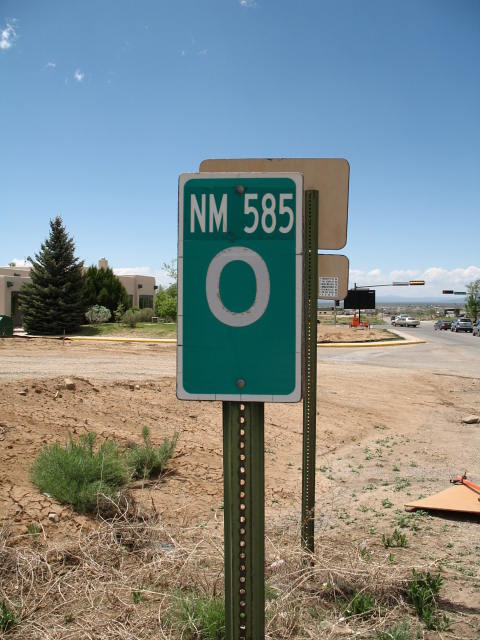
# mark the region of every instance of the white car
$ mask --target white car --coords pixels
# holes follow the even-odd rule
[[[420,321],[412,317],[403,315],[401,316],[396,317],[394,321],[392,321],[392,325],[396,326],[411,327],[415,327],[419,326],[420,322]]]

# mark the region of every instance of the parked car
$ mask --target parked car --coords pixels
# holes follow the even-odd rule
[[[448,320],[444,320],[438,319],[434,324],[434,329],[437,330],[447,330],[451,329],[452,322]]]
[[[476,336],[480,337],[480,319],[479,319],[474,323],[472,332],[474,336]]]
[[[473,327],[472,323],[470,319],[465,317],[461,317],[456,319],[452,324],[451,331],[456,332],[462,331],[467,332],[473,332]]]
[[[398,316],[393,322],[392,320],[392,325],[396,326],[411,327],[415,327],[419,326],[420,322],[420,321],[412,317],[408,316]]]

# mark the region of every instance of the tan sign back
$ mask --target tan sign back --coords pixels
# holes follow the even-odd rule
[[[199,172],[299,172],[304,175],[304,190],[319,190],[319,228],[318,249],[338,250],[344,247],[347,239],[348,196],[349,182],[349,163],[344,159],[302,158],[289,158],[267,159],[258,158],[254,159],[208,159],[201,162]]]
[[[349,261],[347,257],[343,255],[331,254],[318,254],[318,298],[329,300],[343,300],[347,295],[348,289],[349,267]]]

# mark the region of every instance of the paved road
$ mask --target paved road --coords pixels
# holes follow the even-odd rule
[[[480,378],[480,337],[473,337],[471,333],[454,333],[450,331],[434,331],[432,322],[422,322],[419,328],[396,328],[398,333],[420,338],[426,340],[426,344],[393,347],[348,349],[326,348],[318,349],[318,360],[345,363],[354,363],[401,368],[427,370],[437,373],[457,375],[469,377]]]
[[[163,345],[82,343],[71,344],[64,347],[59,342],[37,343],[32,341],[23,348],[15,348],[20,344],[6,345],[0,351],[0,380],[70,376],[83,376],[93,380],[130,379],[152,379],[165,376],[176,376],[175,347]],[[419,328],[409,329],[398,328],[399,333],[419,337],[426,340],[426,344],[369,348],[322,348],[318,350],[318,361],[336,362],[344,364],[354,363],[406,369],[420,369],[442,374],[480,378],[480,339],[470,334],[434,331],[432,322],[423,322]]]

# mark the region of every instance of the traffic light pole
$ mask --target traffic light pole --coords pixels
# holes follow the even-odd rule
[[[303,444],[302,477],[301,543],[303,548],[310,553],[314,552],[315,471],[316,453],[316,404],[317,370],[317,308],[318,286],[318,191],[308,190],[305,193],[304,282],[304,368],[305,374],[303,408]]]
[[[265,525],[264,494],[264,403],[223,401],[224,510],[225,588],[226,640],[263,640],[265,623],[264,536]]]

